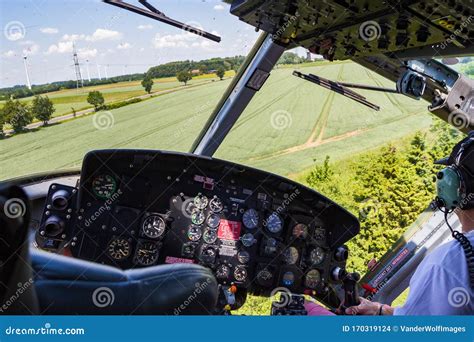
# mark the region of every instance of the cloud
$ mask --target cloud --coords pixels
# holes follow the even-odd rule
[[[63,42],[59,42],[56,44],[51,45],[46,52],[46,54],[61,53],[59,54],[66,53],[71,53],[73,50],[73,42],[71,41],[65,41]]]
[[[12,50],[10,50],[5,52],[1,55],[6,58],[11,58],[15,56],[16,55],[14,51]]]
[[[98,51],[97,50],[97,49],[82,48],[78,50],[78,57],[83,59],[92,58],[96,56]]]
[[[214,6],[214,10],[221,11],[225,9],[225,7],[223,5],[219,4],[218,4]]]
[[[107,40],[115,40],[119,39],[123,36],[120,32],[106,29],[98,29],[90,36],[86,36],[86,40],[94,42],[96,41]]]
[[[186,34],[164,35],[157,33],[154,38],[152,42],[153,46],[158,49],[162,48],[171,47],[185,47],[183,48],[189,47],[188,43],[186,42],[189,40],[189,36]]]
[[[62,36],[62,40],[65,41],[73,41],[84,40],[86,39],[86,35],[82,34],[66,34]]]
[[[122,33],[116,31],[105,29],[97,29],[92,35],[78,34],[66,34],[62,36],[62,41],[76,41],[83,40],[93,42],[107,40],[117,40],[122,37]]]
[[[59,32],[57,28],[47,27],[43,27],[45,28],[40,28],[40,31],[45,34],[57,34]]]
[[[29,40],[25,40],[27,41],[23,41],[19,42],[19,45],[23,46],[22,53],[25,55],[35,55],[39,50],[40,46],[33,41]]]
[[[124,43],[120,43],[117,47],[117,49],[122,50],[130,49],[133,46],[127,42]]]
[[[145,24],[147,25],[141,25],[137,26],[137,29],[142,30],[149,30],[153,28],[153,25],[149,24]]]

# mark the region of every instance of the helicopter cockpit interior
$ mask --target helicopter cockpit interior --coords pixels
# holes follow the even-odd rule
[[[303,315],[302,295],[310,296],[334,310],[342,304],[358,303],[359,276],[345,268],[351,252],[345,244],[359,233],[359,220],[341,206],[317,192],[293,181],[261,170],[212,157],[253,97],[264,85],[277,61],[284,51],[300,46],[331,61],[350,59],[394,82],[394,92],[427,102],[430,112],[451,124],[453,120],[464,120],[466,132],[474,128],[474,82],[442,63],[440,59],[474,54],[474,8],[470,2],[461,0],[402,1],[396,5],[384,1],[252,0],[228,1],[230,13],[262,33],[194,143],[189,153],[156,150],[124,149],[93,150],[85,155],[80,170],[28,176],[1,182],[0,201],[3,207],[16,199],[27,204],[21,217],[1,213],[0,278],[5,285],[33,279],[28,294],[8,309],[11,314],[225,314],[244,305],[247,294],[270,296],[283,289],[289,299],[285,305],[273,305],[271,315]],[[355,92],[361,85],[337,82],[295,71],[294,76],[331,90],[376,110],[377,106]],[[119,0],[105,0],[103,6],[112,5],[180,28],[180,22],[166,16],[146,1],[139,1],[143,8]],[[91,301],[91,293],[105,288],[104,298],[114,292],[114,304],[105,306]],[[193,27],[183,27],[188,31],[214,40],[219,38]],[[191,296],[198,296],[183,308],[179,306]],[[0,296],[8,297],[7,285]],[[372,87],[375,92],[388,90]]]

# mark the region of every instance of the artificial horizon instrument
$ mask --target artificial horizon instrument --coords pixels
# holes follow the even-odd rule
[[[279,176],[212,157],[255,94],[263,87],[272,69],[284,51],[301,46],[332,61],[350,59],[394,82],[393,89],[337,82],[295,71],[295,76],[338,93],[375,110],[382,109],[352,89],[387,91],[427,101],[433,114],[466,132],[474,128],[474,82],[438,60],[474,54],[474,9],[471,2],[458,0],[402,1],[396,5],[380,1],[230,0],[230,13],[263,33],[213,112],[188,154],[153,150],[98,150],[89,152],[84,158],[81,170],[30,176],[3,182],[0,190],[2,207],[14,198],[26,204],[24,216],[14,218],[2,212],[1,258],[4,266],[0,271],[1,280],[7,285],[0,293],[0,298],[9,298],[15,284],[33,278],[34,283],[7,313],[86,314],[227,314],[243,305],[247,294],[270,296],[282,290],[282,301],[272,305],[272,315],[304,314],[301,294],[309,295],[333,309],[358,302],[358,291],[365,291],[364,296],[389,303],[407,287],[408,279],[425,253],[447,239],[447,234],[427,232],[418,244],[397,245],[394,252],[362,278],[345,268],[350,252],[345,244],[359,233],[359,220],[342,207],[313,190]],[[145,8],[117,0],[105,0],[110,4],[216,41],[218,37],[169,17],[146,1],[139,1]],[[103,288],[112,301],[107,306],[93,300],[97,290]],[[192,295],[197,298],[182,309],[181,304]],[[25,244],[32,231],[34,245]]]

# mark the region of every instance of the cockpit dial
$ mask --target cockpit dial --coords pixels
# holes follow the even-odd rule
[[[251,208],[244,212],[242,219],[244,226],[249,229],[255,229],[258,225],[259,220],[259,216],[258,212],[255,209]]]
[[[283,227],[282,219],[280,217],[277,213],[273,213],[267,218],[266,225],[266,226],[269,232],[275,234],[276,234],[280,233]]]
[[[148,241],[143,241],[138,243],[137,249],[135,253],[135,259],[137,264],[144,266],[149,266],[153,264],[157,261],[159,254],[158,244],[156,242]]]
[[[323,249],[321,247],[317,246],[310,251],[310,253],[309,257],[311,264],[316,265],[322,263],[325,257],[325,253]]]
[[[199,240],[202,236],[202,230],[200,227],[193,225],[191,225],[188,229],[187,235],[188,235],[189,240],[194,241],[194,242]]]
[[[198,209],[202,210],[206,208],[209,202],[208,198],[205,195],[199,194],[194,198],[194,203],[197,209]]]
[[[142,225],[142,233],[147,237],[153,239],[159,238],[165,232],[166,224],[164,220],[161,216],[157,215],[151,215],[147,217],[146,217]]]
[[[217,213],[222,211],[224,207],[223,202],[216,196],[215,196],[210,200],[209,204],[209,208],[210,208],[212,212]]]
[[[95,195],[97,197],[101,199],[107,199],[111,197],[115,193],[117,189],[117,185],[116,181],[113,176],[106,174],[102,174],[104,175],[99,175],[95,177],[92,181],[92,191]]]
[[[119,238],[118,238],[111,241],[107,249],[109,255],[114,259],[120,261],[125,259],[129,257],[131,253],[131,246],[129,241],[125,239]]]

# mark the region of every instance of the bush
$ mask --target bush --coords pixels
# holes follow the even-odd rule
[[[48,125],[47,124],[55,110],[54,106],[51,100],[46,96],[44,97],[40,96],[36,96],[33,101],[32,104],[31,110],[34,117],[43,122],[44,125]]]
[[[104,98],[101,92],[97,91],[90,91],[87,98],[87,102],[92,105],[93,105],[96,111],[100,109],[104,106],[104,102],[105,102]]]
[[[129,105],[135,103],[141,102],[143,100],[139,98],[135,98],[133,99],[129,99],[131,100],[117,102],[110,104],[109,104],[105,107],[109,110],[115,109]]]
[[[1,112],[2,122],[10,124],[15,132],[19,132],[23,131],[26,126],[32,122],[33,118],[27,105],[18,101],[18,100],[14,101],[9,99],[5,104]]]

